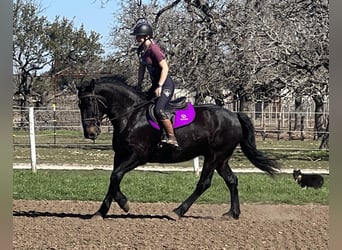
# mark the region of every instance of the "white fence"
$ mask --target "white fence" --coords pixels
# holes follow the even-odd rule
[[[269,104],[265,109],[261,104],[261,107],[257,112],[246,112],[251,118],[257,132],[265,136],[277,136],[278,139],[287,138],[293,134],[294,130],[294,124],[297,122],[297,127],[301,127],[295,131],[302,133],[303,138],[313,138],[317,135],[317,131],[315,131],[315,116],[322,115],[323,119],[327,121],[328,112],[320,112],[322,113],[313,112],[311,105],[308,105],[304,111],[298,112],[290,111],[290,107],[286,108],[284,105],[279,111],[274,104]],[[72,130],[81,131],[81,117],[78,109],[64,109],[60,107],[52,106],[51,107],[41,108],[34,108],[35,124],[36,130],[46,131],[50,131],[52,135],[55,135],[57,130]],[[29,128],[29,108],[21,109],[13,108],[13,130],[24,130]],[[104,133],[112,131],[112,127],[108,120],[104,119],[102,127]],[[318,133],[326,133],[325,131],[321,131]],[[296,117],[301,118],[296,121]],[[53,140],[57,140],[55,136]],[[326,122],[323,126],[326,127]]]
[[[20,140],[20,135],[13,137],[14,146],[22,144],[29,143],[30,147],[31,167],[34,173],[36,170],[36,140],[37,136],[52,137],[54,139],[47,144],[58,144],[58,130],[75,130],[79,132],[77,136],[83,138],[79,110],[58,110],[54,105],[53,107],[44,109],[38,108],[34,109],[33,107],[23,110],[14,110],[13,129],[19,131],[23,130],[22,137],[26,139],[29,134],[29,142]],[[266,117],[260,117],[263,121],[263,131],[268,131],[264,128],[267,126],[269,132],[275,124],[271,121],[274,119],[272,112],[267,114],[263,113]],[[199,159],[198,157],[193,160],[193,170],[197,175],[200,172]],[[112,127],[107,120],[105,123],[105,133],[112,134]],[[309,122],[306,129],[307,132],[313,133],[313,127],[310,127],[311,122]],[[306,112],[306,119],[310,119],[311,113]],[[65,142],[71,145],[74,139],[70,137],[70,142]],[[49,133],[37,134],[36,131],[39,132],[44,131]],[[254,122],[258,129],[258,118]],[[286,115],[283,111],[282,115]],[[290,116],[294,115],[292,112]],[[275,130],[279,133],[281,131]],[[109,146],[108,140],[107,142]]]

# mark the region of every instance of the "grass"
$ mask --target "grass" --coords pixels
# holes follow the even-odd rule
[[[111,149],[111,134],[107,133],[100,136],[101,140],[97,141],[95,144],[89,140],[83,139],[83,135],[79,132],[75,131],[59,131],[56,145],[53,144],[47,133],[43,131],[36,139],[37,146],[36,150],[37,154],[37,164],[75,164],[112,165],[113,159],[113,152]],[[329,169],[329,151],[322,150],[317,151],[320,142],[311,140],[297,141],[299,140],[275,140],[267,139],[264,141],[257,137],[257,147],[268,155],[275,158],[279,159],[284,168],[319,169]],[[30,151],[29,144],[22,142],[22,137],[26,136],[26,132],[20,131],[15,133],[13,153],[13,163],[30,163]],[[233,155],[230,164],[233,168],[241,168],[248,167],[253,168],[253,166],[241,152],[237,149]],[[192,161],[175,164],[172,166],[187,167],[192,167],[193,163]],[[167,166],[167,164],[147,164],[152,165]],[[42,147],[42,142],[46,146]],[[105,145],[105,147],[100,147],[100,145]],[[72,143],[68,142],[70,139]],[[19,144],[21,142],[24,144]]]
[[[96,149],[68,148],[42,148],[36,148],[37,158],[37,164],[56,164],[63,165],[61,164],[96,165],[113,165],[113,158],[114,154],[112,150]],[[312,151],[305,152],[299,151],[278,151],[274,152],[264,151],[268,155],[277,158],[284,168],[317,169],[329,169],[328,153],[324,151],[318,151],[320,152]],[[30,163],[30,147],[18,147],[16,146],[13,151],[13,163]],[[231,168],[255,168],[242,153],[237,150],[233,155],[230,161]],[[171,166],[188,167],[192,167],[194,162],[190,161],[174,164]],[[168,164],[155,163],[157,164],[148,163],[149,166],[167,166]],[[200,158],[200,164],[202,164],[202,158]]]
[[[28,170],[13,170],[13,199],[62,200],[87,200],[102,201],[108,188],[110,172],[106,171],[46,171],[40,170],[35,174]],[[113,152],[110,148],[111,142],[111,133],[103,133],[94,145],[92,141],[84,139],[82,133],[78,131],[57,131],[56,138],[50,131],[37,131],[36,140],[37,164],[69,164],[112,165],[113,159]],[[311,189],[303,190],[294,182],[292,176],[287,174],[282,174],[273,179],[264,174],[242,174],[237,174],[239,179],[239,188],[240,202],[252,203],[256,202],[271,203],[281,203],[298,204],[311,203],[328,204],[329,184],[329,176],[325,176],[325,183],[322,189],[317,190]],[[122,181],[121,188],[130,201],[143,202],[182,202],[192,193],[199,179],[192,173],[163,173],[131,171]],[[272,157],[279,159],[283,168],[320,169],[329,169],[329,151],[317,151],[320,141],[306,140],[302,141],[296,140],[272,140],[268,138],[264,140],[257,136],[257,148]],[[198,203],[227,203],[230,199],[229,192],[222,179],[215,173],[211,187],[199,198]],[[30,163],[30,151],[27,131],[15,131],[13,138],[13,163]],[[233,169],[240,168],[255,168],[237,148],[230,161],[230,165]],[[191,161],[171,165],[177,167],[194,167]],[[158,164],[149,164],[150,165],[167,166],[168,164]],[[200,164],[204,160],[200,158]]]
[[[37,145],[42,144],[49,144],[54,145],[55,142],[57,145],[64,144],[93,144],[93,141],[84,138],[83,132],[78,130],[61,130],[59,129],[55,131],[51,130],[35,130],[35,141]],[[29,131],[23,130],[13,130],[13,144],[25,144],[29,145],[30,142],[29,137]],[[111,145],[112,133],[102,133],[95,142],[98,144],[106,144]]]
[[[50,171],[40,170],[36,173],[26,170],[14,170],[13,175],[13,199],[20,199],[49,200],[85,200],[102,201],[107,190],[109,182],[110,173],[107,171]],[[245,203],[253,203],[257,202],[266,203],[271,203],[302,204],[309,203],[328,204],[329,184],[329,176],[324,176],[325,182],[321,189],[302,189],[297,185],[289,174],[282,174],[278,175],[273,179],[265,174],[237,174],[239,181],[239,187],[240,202]],[[125,175],[121,185],[121,189],[126,195],[130,201],[141,202],[181,202],[187,198],[193,191],[199,178],[192,173],[164,173],[133,171]],[[213,178],[212,185],[198,200],[197,203],[214,203],[219,204],[229,202],[230,198],[229,192],[222,179],[215,173]]]

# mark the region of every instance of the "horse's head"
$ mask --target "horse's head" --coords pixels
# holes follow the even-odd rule
[[[78,90],[79,106],[80,111],[82,120],[83,132],[85,138],[95,140],[101,132],[100,126],[104,115],[104,110],[106,107],[105,103],[100,99],[103,98],[95,93],[95,81],[91,80],[90,82],[84,82],[76,86]]]

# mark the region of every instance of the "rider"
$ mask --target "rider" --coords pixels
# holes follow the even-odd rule
[[[152,39],[153,35],[153,30],[150,24],[144,20],[136,23],[133,33],[130,35],[134,35],[139,45],[137,53],[138,55],[140,64],[138,74],[138,87],[140,90],[144,77],[146,67],[152,80],[152,85],[148,92],[150,98],[153,96],[160,97],[156,100],[155,107],[155,111],[158,119],[166,131],[166,138],[162,138],[161,142],[169,144],[174,147],[178,147],[178,144],[170,118],[170,114],[167,110],[167,107],[173,96],[175,85],[168,73],[169,68],[164,54],[158,44]]]

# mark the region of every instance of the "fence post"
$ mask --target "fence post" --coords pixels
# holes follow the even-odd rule
[[[31,168],[34,173],[36,173],[37,169],[36,168],[36,151],[35,138],[34,115],[34,109],[33,107],[29,107],[29,125],[30,137],[31,161]]]
[[[54,144],[56,144],[56,121],[57,123],[56,118],[56,105],[55,103],[51,106],[53,106],[53,132],[54,140]]]
[[[193,159],[194,163],[194,171],[197,176],[199,175],[199,157],[196,157]]]

